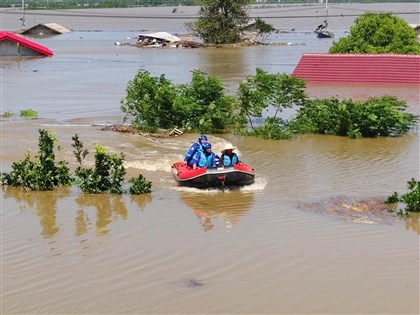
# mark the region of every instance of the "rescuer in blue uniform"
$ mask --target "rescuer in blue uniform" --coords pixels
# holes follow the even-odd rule
[[[193,168],[193,169],[207,167],[216,167],[219,163],[220,157],[213,152],[212,152],[211,148],[212,148],[211,144],[205,141],[202,145],[203,150],[199,150],[195,153],[193,157],[189,163],[189,166]]]
[[[196,152],[199,150],[203,151],[202,144],[205,142],[207,142],[207,136],[205,135],[201,135],[197,138],[199,139],[191,145],[187,153],[185,154],[184,163],[185,164],[189,165],[191,160]]]

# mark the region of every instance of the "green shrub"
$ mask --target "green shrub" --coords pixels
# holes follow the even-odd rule
[[[222,131],[226,129],[237,122],[234,115],[235,107],[235,102],[233,97],[225,95],[224,87],[220,79],[213,75],[206,75],[196,69],[193,73],[191,82],[189,84],[179,85],[177,88],[179,92],[174,104],[174,111],[178,114],[181,119],[180,126],[189,131],[198,131],[206,133],[211,133],[217,131]]]
[[[296,78],[284,73],[280,74],[270,74],[258,68],[257,67],[255,76],[247,76],[239,85],[237,96],[241,116],[248,121],[251,130],[246,133],[263,137],[269,139],[281,139],[290,138],[294,132],[288,128],[286,122],[277,116],[286,108],[290,108],[294,106],[302,106],[307,100],[304,90],[306,86],[306,81]],[[263,111],[268,111],[269,106],[274,109],[274,115],[266,119],[264,126],[257,126],[252,122],[257,118],[263,117]]]
[[[3,113],[3,117],[5,118],[9,118],[13,116],[14,115],[11,111],[7,111]]]
[[[38,114],[37,112],[31,109],[25,109],[20,111],[20,117],[32,118],[36,118]]]
[[[295,134],[289,127],[288,129],[287,123],[283,119],[271,117],[266,119],[264,123],[245,133],[245,135],[249,135],[261,137],[265,139],[279,140],[282,139],[288,139],[292,138]]]
[[[76,134],[72,137],[74,150],[73,152],[79,165],[76,169],[75,173],[79,180],[78,183],[83,192],[96,194],[103,193],[111,193],[122,194],[124,191],[122,186],[124,181],[124,177],[126,173],[123,163],[125,157],[123,153],[117,154],[110,154],[106,153],[105,147],[97,145],[95,148],[95,168],[83,168],[83,162],[88,154],[88,150],[84,149],[83,143],[79,139],[78,135]],[[147,193],[151,191],[151,182],[147,181],[141,174],[136,178],[132,178],[128,181],[133,184],[129,191],[132,194],[136,194]]]
[[[151,191],[152,183],[144,178],[141,174],[136,177],[131,178],[129,181],[131,185],[129,190],[130,194],[135,195],[143,194],[152,192]]]
[[[192,80],[189,84],[173,85],[163,74],[159,77],[152,77],[146,70],[140,70],[132,81],[128,84],[126,97],[121,100],[121,110],[132,117],[132,123],[135,128],[148,132],[153,132],[160,128],[167,129],[175,127],[192,131],[197,131],[209,133],[218,130],[224,130],[236,122],[234,114],[235,106],[234,98],[225,95],[221,80],[211,75],[206,75],[197,70],[193,72]]]
[[[403,112],[407,106],[405,101],[395,99],[395,97],[387,96],[376,98],[370,98],[364,102],[359,102],[347,99],[341,101],[335,98],[327,99],[317,99],[306,102],[298,111],[296,117],[291,121],[291,125],[294,130],[300,133],[313,133],[346,136],[353,138],[385,136],[398,136],[406,133],[416,125],[417,121],[417,117],[412,114]]]
[[[122,185],[126,171],[123,166],[124,156],[123,154],[107,154],[104,146],[97,145],[95,148],[95,168],[88,168],[78,167],[76,171],[76,175],[80,180],[79,186],[84,193],[91,193],[95,194],[107,192],[120,194],[123,193]]]
[[[127,88],[127,95],[121,102],[121,110],[133,117],[132,123],[135,128],[145,131],[153,132],[160,128],[171,128],[179,124],[179,119],[177,114],[173,109],[173,103],[176,96],[176,90],[174,85],[163,75],[159,77],[152,77],[148,71],[140,70],[133,80],[129,81]]]
[[[384,203],[395,203],[400,202],[405,204],[405,208],[403,210],[399,209],[399,213],[410,212],[408,211],[419,212],[420,210],[420,181],[416,181],[413,177],[407,184],[408,192],[404,194],[400,195],[396,192],[395,192],[390,196],[385,199]]]
[[[26,154],[24,160],[12,163],[12,173],[1,173],[1,181],[2,185],[9,185],[15,187],[23,187],[29,190],[51,190],[57,186],[63,186],[70,185],[73,179],[66,162],[63,161],[55,162],[55,158],[54,149],[57,141],[54,131],[39,130],[40,135],[38,144],[39,150],[38,155],[32,160],[28,151]]]

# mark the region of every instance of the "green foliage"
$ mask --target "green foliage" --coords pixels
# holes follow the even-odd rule
[[[5,118],[9,118],[13,116],[14,115],[11,111],[7,111],[3,113],[3,117]]]
[[[313,133],[346,136],[353,138],[384,136],[398,136],[406,133],[417,124],[417,117],[412,114],[403,112],[407,106],[405,101],[395,99],[395,97],[387,96],[376,98],[370,98],[365,102],[359,102],[348,99],[341,101],[335,98],[327,99],[317,99],[306,102],[298,111],[296,116],[291,123],[291,128],[300,133]]]
[[[399,202],[399,197],[397,192],[394,192],[393,194],[387,197],[384,201],[385,204],[390,204]]]
[[[257,136],[261,137],[265,139],[277,140],[284,139],[290,139],[294,134],[292,130],[288,127],[287,122],[280,118],[276,117],[271,117],[266,119],[265,123],[261,125],[256,127],[252,130],[244,134],[248,135]]]
[[[257,68],[255,76],[247,76],[239,85],[237,96],[241,113],[243,115],[247,118],[250,125],[251,129],[254,129],[253,122],[253,118],[258,117],[262,117],[263,110],[267,108],[269,103],[269,96],[271,92],[271,76],[261,69]]]
[[[37,112],[31,109],[25,109],[20,111],[20,117],[35,118],[36,118],[38,114],[37,113]]]
[[[256,26],[255,24],[258,33],[263,33],[261,34],[269,33],[275,30],[272,25],[267,23],[263,20],[259,18],[257,18],[256,21]]]
[[[406,102],[391,96],[372,98],[362,102],[349,99],[339,100],[337,98],[308,100],[305,93],[306,81],[286,74],[270,74],[257,67],[255,76],[247,76],[239,85],[236,98],[225,95],[221,80],[214,76],[204,74],[198,70],[193,72],[192,80],[189,84],[174,85],[162,75],[160,78],[152,77],[147,71],[141,70],[129,84],[127,97],[122,100],[122,110],[133,116],[133,125],[139,129],[148,131],[164,128],[176,127],[188,130],[209,133],[220,131],[233,130],[239,133],[258,136],[269,139],[287,139],[298,133],[313,133],[346,136],[353,138],[385,136],[398,136],[406,133],[417,124],[417,117],[412,114],[404,112],[407,107]],[[283,111],[294,106],[299,108],[295,117],[289,121],[283,121],[278,115]],[[255,120],[263,117],[263,112],[266,119],[263,125],[255,125]],[[248,122],[250,130],[244,128]],[[268,118],[266,113],[274,113]]]
[[[382,53],[386,54],[390,53],[405,54],[420,54],[420,43],[416,41],[416,31],[412,28],[401,18],[394,16],[390,13],[375,13],[369,12],[359,17],[355,21],[355,25],[351,27],[349,35],[341,38],[336,42],[334,42],[329,51],[331,53]]]
[[[290,138],[294,132],[288,128],[285,121],[276,116],[285,108],[289,108],[293,106],[302,106],[306,100],[306,96],[304,90],[306,86],[305,81],[291,76],[287,74],[269,74],[257,67],[255,76],[249,76],[240,83],[237,95],[241,114],[247,118],[251,131],[246,133],[260,136],[269,139],[283,139]],[[253,123],[254,118],[262,117],[264,111],[270,107],[274,110],[274,116],[266,119],[264,125],[256,127]]]
[[[123,112],[133,116],[133,126],[141,130],[148,131],[155,131],[159,128],[169,128],[179,124],[179,119],[176,112],[173,109],[173,103],[176,96],[176,90],[174,85],[162,75],[159,78],[150,76],[150,73],[144,70],[139,70],[134,79],[128,83],[127,94],[125,98],[121,101],[122,105],[121,108]]]
[[[234,124],[235,121],[233,113],[235,109],[235,103],[233,97],[225,95],[224,88],[220,79],[213,75],[206,75],[196,69],[193,73],[191,83],[178,86],[179,93],[174,105],[175,111],[181,119],[180,126],[190,131],[195,130],[206,133],[211,133],[217,131],[221,131]]]
[[[191,83],[182,85],[174,85],[162,75],[159,78],[153,77],[145,70],[140,70],[133,81],[130,81],[127,90],[127,95],[122,101],[121,110],[133,117],[133,126],[138,129],[145,131],[154,131],[160,128],[166,129],[176,127],[186,129],[190,131],[196,130],[202,132],[213,132],[217,130],[224,130],[236,122],[233,113],[235,109],[235,105],[234,98],[225,95],[224,89],[221,80],[214,76],[210,75],[206,75],[197,70],[193,72]]]
[[[249,18],[245,7],[252,1],[248,0],[208,0],[206,1],[202,1],[203,3],[199,11],[199,17],[198,21],[187,23],[187,27],[189,28],[206,43],[219,44],[226,44],[238,42],[241,30],[241,26],[247,22]]]
[[[78,168],[80,168],[85,158],[88,154],[89,153],[87,149],[84,149],[83,144],[79,139],[79,138],[78,134],[75,134],[72,138],[73,142],[72,145],[74,149],[74,151],[73,152],[79,165]]]
[[[78,135],[76,134],[72,137],[74,150],[73,152],[79,164],[75,172],[79,180],[79,185],[83,192],[96,194],[103,193],[110,193],[121,194],[124,192],[122,186],[126,172],[123,164],[125,156],[122,153],[118,154],[112,154],[106,153],[105,147],[99,145],[95,147],[95,168],[83,168],[83,161],[88,154],[88,150],[84,149],[83,143],[79,139]],[[133,184],[128,191],[132,194],[139,194],[152,192],[151,191],[152,182],[148,181],[140,174],[137,178],[132,178],[128,181]]]
[[[151,191],[152,183],[144,178],[141,174],[136,177],[131,178],[129,181],[131,185],[129,190],[130,194],[135,195],[143,194],[152,192]]]
[[[34,160],[31,160],[29,152],[26,153],[24,160],[12,163],[12,172],[8,173],[1,173],[1,179],[2,185],[9,185],[15,187],[23,187],[29,190],[51,190],[57,186],[63,186],[70,185],[72,181],[72,177],[66,162],[63,161],[55,162],[55,158],[54,149],[57,141],[54,131],[39,130],[40,135],[38,145],[39,149],[38,156],[36,156]]]
[[[407,187],[409,191],[407,193],[400,195],[396,192],[395,192],[390,196],[385,199],[384,203],[395,203],[400,202],[405,204],[405,208],[398,212],[402,214],[409,211],[416,212],[420,211],[420,181],[416,181],[413,177],[411,180],[407,182]]]
[[[95,194],[107,192],[120,194],[123,193],[122,185],[126,171],[123,165],[124,157],[123,153],[117,154],[107,154],[104,146],[97,145],[95,148],[95,168],[89,168],[77,167],[76,174],[80,181],[80,187],[84,193],[91,193]]]

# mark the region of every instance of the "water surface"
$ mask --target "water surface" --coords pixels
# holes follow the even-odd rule
[[[97,124],[122,123],[120,104],[127,85],[139,69],[146,69],[153,75],[164,74],[175,83],[188,83],[195,68],[220,77],[231,95],[245,76],[254,74],[257,66],[269,72],[291,73],[304,52],[327,52],[333,41],[316,39],[310,31],[308,19],[288,20],[287,28],[297,27],[295,32],[274,34],[272,40],[286,45],[216,49],[141,49],[129,46],[117,46],[115,42],[132,42],[139,29],[184,32],[183,24],[176,20],[139,19],[143,24],[116,17],[80,18],[56,15],[53,20],[75,29],[73,33],[38,40],[56,53],[53,57],[29,59],[1,58],[2,111],[18,113],[14,118],[1,122],[1,168],[10,172],[12,163],[23,158],[26,151],[36,154],[39,129],[54,129],[62,149],[56,159],[68,161],[72,171],[77,165],[71,148],[71,136],[77,133],[86,148],[92,153],[96,144],[104,145],[109,152],[124,152],[128,178],[140,173],[153,182],[153,193],[142,196],[85,195],[77,187],[57,189],[51,192],[28,192],[13,188],[3,188],[1,192],[2,232],[2,313],[7,314],[384,314],[419,314],[419,216],[380,220],[351,222],[337,215],[304,211],[299,205],[303,203],[320,202],[334,198],[382,198],[396,191],[404,194],[408,179],[419,176],[419,131],[403,137],[353,140],[344,137],[308,135],[285,141],[273,141],[223,134],[208,135],[217,153],[229,142],[236,146],[240,158],[254,167],[257,175],[255,184],[235,191],[201,190],[177,187],[170,171],[170,165],[181,158],[197,134],[186,134],[181,137],[152,139],[136,135],[102,131]],[[409,112],[419,114],[419,91],[417,86],[341,86],[311,85],[306,90],[311,97],[350,97],[357,99],[390,94],[407,101]],[[24,120],[17,117],[20,109],[36,109],[40,119]],[[12,25],[13,16],[3,14],[3,24]],[[347,27],[335,29],[337,36],[345,35]],[[135,14],[136,11],[117,10],[114,14]],[[43,15],[33,15],[34,22],[41,22]],[[86,166],[94,165],[91,153]]]

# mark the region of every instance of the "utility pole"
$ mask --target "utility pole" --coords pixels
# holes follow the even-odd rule
[[[22,29],[25,30],[25,0],[22,0],[22,17],[20,19],[22,22]]]

